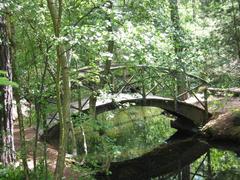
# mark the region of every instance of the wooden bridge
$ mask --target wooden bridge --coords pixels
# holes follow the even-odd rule
[[[208,119],[212,114],[208,113],[207,104],[207,94],[203,102],[195,95],[194,90],[195,90],[202,86],[206,87],[207,82],[196,76],[167,68],[140,65],[132,67],[126,66],[115,65],[111,67],[110,74],[105,84],[108,89],[106,93],[98,93],[96,105],[96,112],[97,114],[123,107],[127,104],[129,105],[158,107],[178,117],[180,117],[190,121],[198,127],[206,123]],[[71,112],[75,113],[80,110],[85,113],[89,111],[89,104],[91,93],[96,89],[101,90],[102,87],[91,79],[101,79],[103,75],[103,70],[101,66],[97,71],[89,67],[85,67],[77,71],[77,76],[81,82],[80,86],[73,82],[73,85],[80,94],[81,98],[80,104],[76,102],[71,103]],[[186,84],[188,85],[186,91],[180,94],[177,93],[177,77],[181,72],[186,76]],[[187,93],[193,95],[202,107],[200,107],[178,100]],[[58,119],[57,113],[53,113],[48,118],[49,125]],[[134,93],[131,93],[128,89],[134,89]],[[88,94],[89,98],[85,98]]]
[[[150,95],[144,98],[139,94],[119,94],[115,95],[109,94],[105,94],[104,96],[100,97],[96,104],[96,113],[98,114],[116,109],[121,108],[125,108],[129,106],[145,106],[161,108],[169,113],[174,115],[178,117],[181,117],[193,122],[194,124],[198,126],[202,124],[202,122],[204,122],[206,114],[204,109],[199,107],[192,104],[189,104],[183,101],[178,101],[176,105],[176,103],[174,99]],[[77,102],[73,102],[72,104],[71,102],[71,109],[72,113],[77,113],[79,109],[78,104]],[[87,100],[85,100],[81,103],[85,104],[82,108],[82,112],[84,113],[88,113],[89,109],[89,103],[86,103]],[[211,115],[209,112],[208,114],[209,118]],[[104,97],[104,100],[100,100],[103,99]]]
[[[198,77],[188,73],[167,68],[163,68],[141,65],[132,67],[115,65],[111,67],[110,73],[108,77],[104,77],[103,68],[94,69],[87,67],[76,71],[75,78],[79,79],[81,83],[71,83],[78,95],[78,101],[71,103],[71,114],[82,112],[87,114],[90,109],[89,102],[93,94],[97,94],[96,98],[97,100],[95,106],[96,114],[98,114],[120,108],[126,108],[130,106],[147,106],[160,108],[177,117],[177,121],[181,124],[183,120],[188,123],[197,128],[202,126],[207,123],[211,115],[208,111],[207,96],[207,82]],[[110,170],[113,176],[109,177],[104,173],[97,174],[97,179],[124,179],[134,177],[142,178],[155,177],[158,175],[163,175],[173,171],[177,171],[192,162],[207,151],[209,146],[202,142],[194,139],[189,139],[183,141],[163,146],[147,154],[135,159],[122,162],[111,163]],[[55,113],[48,117],[48,127],[51,127],[47,133],[51,134],[58,132],[58,115],[56,111]],[[185,92],[178,93],[178,78],[179,74],[185,74],[187,87]],[[182,101],[181,100],[186,94],[191,95],[196,99],[200,107],[193,104]],[[196,95],[194,91],[203,86],[204,99],[200,100]],[[102,79],[105,79],[105,87],[100,83]],[[143,174],[138,171],[142,169],[147,172]],[[103,87],[106,90],[102,92]],[[129,175],[129,168],[131,171]]]

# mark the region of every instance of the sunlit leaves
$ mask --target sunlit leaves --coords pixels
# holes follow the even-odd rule
[[[0,80],[0,86],[8,86],[9,85],[14,87],[18,87],[19,86],[15,83],[11,81],[9,81],[9,79],[5,77],[2,77],[8,74],[6,73],[8,72],[0,70],[0,77],[1,75]]]
[[[10,85],[8,86],[18,87],[18,85],[17,84],[13,82],[8,80],[7,78],[1,77],[0,78],[0,86],[6,86]]]

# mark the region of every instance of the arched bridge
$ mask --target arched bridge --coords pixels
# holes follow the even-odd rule
[[[82,82],[79,84],[73,84],[74,87],[77,87],[78,99],[78,103],[76,102],[71,103],[71,112],[73,113],[81,111],[86,113],[89,109],[89,100],[92,94],[96,94],[96,91],[101,91],[103,88],[108,89],[106,94],[98,93],[96,105],[96,113],[98,114],[125,106],[126,104],[138,106],[146,106],[157,107],[162,109],[193,124],[198,127],[206,123],[211,114],[208,113],[207,104],[207,95],[204,102],[200,101],[194,93],[195,90],[202,86],[206,86],[207,82],[200,78],[182,71],[173,70],[168,68],[156,67],[141,65],[133,66],[133,67],[118,65],[111,66],[109,77],[105,77],[102,66],[98,71],[94,70],[89,67],[83,68],[77,71],[77,78]],[[201,107],[181,101],[181,97],[187,94],[191,94],[197,99]],[[178,77],[180,74],[184,74],[187,86],[184,92],[178,93]],[[58,118],[57,112],[48,117],[48,127],[52,127],[52,122],[57,122]],[[105,79],[104,81],[105,87],[100,83],[96,83],[95,79]],[[128,87],[134,89],[135,93],[126,92]],[[88,99],[85,98],[90,95]]]
[[[160,108],[178,117],[181,117],[187,120],[192,122],[197,126],[199,126],[203,124],[206,119],[206,114],[205,109],[199,107],[182,101],[177,101],[173,99],[151,95],[149,95],[144,98],[139,94],[126,94],[123,93],[119,94],[114,94],[116,95],[107,94],[100,96],[96,103],[96,113],[98,114],[116,109],[120,108],[124,108],[130,106],[144,106],[155,107]],[[81,103],[84,104],[81,111],[84,113],[88,113],[89,109],[89,100],[85,100]],[[72,104],[71,102],[71,110],[73,114],[78,112],[79,110],[78,104],[77,102],[73,102]],[[54,120],[58,120],[58,117],[56,113],[54,116],[49,117],[48,121],[51,122]],[[212,114],[208,113],[208,117],[212,116],[210,115]]]
[[[208,112],[207,101],[207,92],[206,88],[207,82],[200,78],[182,71],[178,71],[167,68],[152,67],[144,65],[140,65],[132,67],[115,65],[111,67],[110,72],[106,78],[101,66],[98,70],[87,67],[76,71],[77,79],[82,83],[72,83],[72,87],[76,87],[78,95],[78,102],[71,103],[71,110],[72,114],[81,112],[86,114],[90,109],[89,102],[94,95],[97,100],[95,106],[96,114],[98,114],[120,108],[124,108],[130,106],[147,106],[160,108],[174,115],[178,118],[175,122],[176,128],[183,130],[190,130],[184,125],[189,125],[195,128],[205,124],[212,115]],[[206,143],[196,140],[194,136],[189,139],[163,145],[140,157],[125,161],[111,163],[109,169],[112,173],[110,177],[104,173],[98,173],[95,178],[100,179],[147,179],[172,172],[177,171],[192,162],[207,151],[209,147]],[[48,131],[48,137],[55,136],[59,133],[58,118],[57,112],[48,118],[48,123],[56,122]],[[186,94],[191,95],[196,98],[201,107],[181,101]],[[195,94],[195,90],[204,85],[204,100],[200,100]],[[185,92],[178,92],[179,83],[186,84]],[[178,75],[185,75],[185,82],[179,82]],[[105,94],[99,93],[104,89]],[[104,84],[100,83],[104,78]],[[132,89],[135,91],[133,94]],[[55,139],[53,138],[46,138],[49,139]],[[129,87],[131,91],[129,93]],[[178,123],[180,126],[176,125]]]
[[[185,118],[186,119],[192,121],[195,125],[199,126],[200,125],[204,122],[206,117],[205,110],[197,106],[181,101],[175,101],[174,99],[162,97],[157,96],[149,95],[144,98],[139,94],[118,94],[117,97],[114,95],[108,95],[106,96],[104,101],[99,100],[96,104],[96,113],[99,114],[104,112],[109,111],[123,107],[125,103],[131,106],[147,106],[160,108],[176,116]],[[82,112],[88,112],[89,110],[89,105],[87,104],[82,108]],[[78,109],[78,107],[74,106],[77,104],[73,103],[71,108]],[[209,118],[211,116],[209,112],[208,114]]]

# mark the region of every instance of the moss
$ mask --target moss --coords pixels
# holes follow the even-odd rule
[[[240,118],[240,108],[235,108],[230,111],[235,115],[238,115]]]

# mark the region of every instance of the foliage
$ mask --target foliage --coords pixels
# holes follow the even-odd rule
[[[9,179],[16,180],[24,179],[25,175],[24,177],[24,173],[21,167],[16,167],[18,168],[11,167],[7,168],[2,166],[0,170],[0,179],[3,180]]]
[[[0,180],[8,180],[6,179],[13,180],[23,180],[25,179],[25,175],[22,166],[13,167],[15,166],[13,166],[5,167],[1,165],[0,166]],[[43,176],[44,172],[44,167],[42,163],[40,162],[37,166],[37,172],[35,173],[32,171],[31,170],[30,177],[33,179],[35,179],[37,176],[39,180],[43,180],[46,178]],[[54,179],[49,171],[48,178],[50,180]]]
[[[75,101],[82,100],[91,95],[97,96],[104,93],[110,93],[113,88],[116,92],[129,79],[131,74],[149,90],[157,80],[160,85],[155,89],[154,94],[170,97],[174,96],[177,75],[163,72],[156,67],[180,70],[200,77],[210,82],[210,86],[222,88],[239,87],[240,31],[240,16],[239,1],[219,1],[215,0],[197,1],[182,0],[176,4],[179,12],[179,29],[174,28],[171,18],[170,1],[162,0],[117,0],[111,1],[105,0],[64,0],[63,5],[61,31],[58,38],[53,33],[52,23],[46,1],[38,0],[8,0],[0,3],[0,15],[10,15],[9,22],[12,27],[11,31],[12,39],[10,45],[12,49],[11,54],[16,62],[15,70],[20,83],[11,82],[5,77],[6,73],[0,70],[0,85],[10,85],[18,88],[22,99],[26,99],[32,106],[41,105],[40,112],[43,116],[40,123],[40,127],[44,128],[45,116],[55,112],[57,108],[51,103],[56,101],[58,95],[56,91],[56,85],[63,85],[62,77],[56,84],[58,71],[56,47],[63,46],[65,50],[63,54],[67,56],[67,66],[69,67],[72,91],[71,100]],[[159,110],[130,108],[104,114],[95,119],[88,115],[73,115],[72,119],[78,142],[78,152],[83,153],[81,126],[86,132],[88,148],[91,155],[87,157],[94,167],[99,167],[99,162],[106,161],[106,159],[117,160],[136,157],[161,143],[174,132],[170,127],[169,122],[170,118],[159,115]],[[221,153],[214,150],[213,155],[214,171],[222,171],[231,169],[220,164],[223,160],[219,156],[229,159],[229,166],[238,166],[238,161],[232,156],[227,153]],[[126,65],[126,69],[115,72],[116,76],[102,73],[108,60],[114,65],[118,64]],[[146,64],[156,68],[155,73],[153,70],[141,72],[133,68],[141,64]],[[213,102],[212,107],[223,108],[223,103]],[[36,122],[37,113],[33,112],[31,118],[34,126]],[[114,41],[113,53],[109,51],[109,41]],[[88,66],[90,70],[86,73],[79,73],[79,69],[83,69]],[[175,51],[176,47],[181,48],[180,57]],[[187,84],[188,88],[192,88],[193,84]],[[151,76],[151,79],[144,79],[145,76]],[[21,174],[17,168],[14,173]],[[156,113],[156,117],[147,117]],[[134,81],[132,86],[139,86]],[[108,7],[112,1],[112,9]],[[112,78],[116,84],[111,83]]]
[[[5,86],[9,85],[14,87],[18,87],[18,85],[17,84],[13,82],[8,80],[8,78],[4,77],[0,77],[0,85],[4,85]],[[0,71],[0,76],[5,76],[6,74],[6,72],[4,71]]]
[[[125,109],[117,110],[113,112],[103,114],[99,116],[97,122],[88,119],[81,123],[87,136],[88,151],[94,158],[88,158],[92,159],[96,158],[100,161],[106,161],[107,158],[111,158],[113,160],[120,160],[132,158],[139,156],[145,152],[149,151],[155,147],[162,143],[175,132],[170,126],[170,119],[160,115],[159,109],[154,108],[129,107],[131,108]],[[77,137],[79,144],[80,150],[82,153],[82,141],[81,130],[76,129]]]

